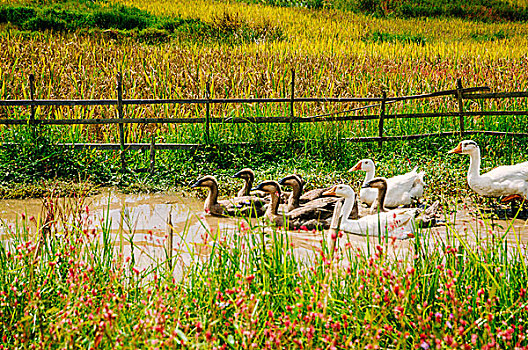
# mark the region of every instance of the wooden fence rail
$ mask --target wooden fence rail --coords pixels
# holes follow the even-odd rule
[[[119,128],[119,144],[82,143],[84,144],[62,144],[75,149],[92,148],[103,150],[120,150],[121,168],[125,170],[125,152],[129,150],[150,150],[151,170],[153,170],[156,150],[194,149],[208,147],[210,138],[209,133],[210,124],[269,123],[289,123],[290,135],[294,124],[319,122],[342,121],[378,120],[378,136],[366,137],[342,138],[347,142],[378,142],[381,148],[383,141],[406,140],[437,136],[475,134],[506,135],[528,137],[528,133],[517,133],[474,130],[466,130],[464,117],[477,116],[527,116],[528,111],[484,111],[472,112],[464,110],[464,100],[515,98],[528,97],[528,92],[489,92],[489,87],[463,87],[460,78],[456,81],[456,89],[407,96],[387,97],[385,90],[380,97],[295,97],[295,71],[292,72],[290,97],[284,98],[212,98],[210,94],[210,85],[208,80],[205,98],[183,99],[124,99],[121,74],[117,76],[117,99],[73,100],[57,100],[35,99],[34,75],[29,75],[30,100],[0,100],[0,107],[30,107],[30,118],[18,119],[0,119],[0,125],[66,125],[117,124]],[[154,138],[148,143],[125,143],[125,134],[124,125],[129,124],[174,124],[203,124],[205,144],[155,144]],[[435,118],[438,117],[459,117],[459,130],[427,134],[388,136],[384,136],[384,122],[389,119],[412,118]],[[236,117],[220,118],[211,116],[210,104],[254,104],[257,103],[289,103],[289,116],[279,117]],[[143,105],[166,105],[193,104],[204,105],[206,109],[205,117],[182,118],[176,117],[146,118],[125,118],[124,106]],[[84,106],[116,106],[118,118],[74,119],[66,119],[60,120],[35,118],[36,107],[63,106],[69,107]],[[411,113],[393,114],[387,113],[386,106],[391,103],[431,98],[436,97],[454,97],[458,105],[458,112]],[[370,105],[355,108],[350,110],[311,116],[295,116],[294,103],[312,103],[374,103]],[[379,107],[379,113],[363,115],[347,115],[347,113],[359,111]],[[248,142],[232,144],[242,146],[256,144]],[[308,140],[291,140],[288,142],[304,142]]]
[[[288,98],[239,98],[183,99],[122,99],[123,105],[152,105],[175,104],[234,104],[257,103],[276,103],[307,102],[333,103],[372,102],[379,102],[384,101],[382,97],[372,97],[366,98],[352,97],[344,98],[322,97],[293,97]],[[82,99],[68,100],[61,100],[32,99],[28,100],[0,100],[0,106],[68,106],[72,107],[77,106],[118,106],[118,99],[100,99],[86,100]],[[484,99],[497,98],[520,97],[528,97],[528,92],[490,93],[486,93],[474,94],[474,92],[483,91],[489,91],[488,87],[463,88],[463,99]],[[458,90],[448,90],[425,94],[387,98],[387,102],[397,102],[402,101],[455,95]]]

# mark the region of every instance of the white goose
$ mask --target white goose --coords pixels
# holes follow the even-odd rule
[[[405,174],[399,175],[391,178],[387,178],[387,191],[385,203],[385,207],[394,208],[403,205],[410,205],[412,199],[418,199],[423,196],[425,183],[424,178],[425,172],[417,172],[417,166],[413,170]],[[366,174],[363,184],[364,185],[372,179],[375,175],[375,167],[374,162],[370,159],[362,159],[352,168],[348,171],[364,170]],[[376,189],[372,188],[362,188],[360,191],[360,200],[365,203],[374,207],[376,206],[376,200],[378,193]]]
[[[520,163],[513,165],[500,166],[484,174],[480,175],[480,164],[481,158],[480,153],[480,149],[476,142],[471,140],[464,140],[459,143],[457,147],[447,153],[468,154],[470,157],[470,164],[467,176],[468,183],[471,189],[480,195],[487,197],[493,197],[506,196],[503,201],[515,199],[528,199],[528,162]]]
[[[421,210],[416,208],[406,209],[398,209],[385,212],[381,212],[377,214],[365,216],[357,220],[348,219],[352,210],[355,200],[356,195],[352,188],[347,185],[342,184],[334,186],[323,194],[328,195],[333,195],[345,198],[342,208],[340,229],[346,232],[358,235],[368,236],[378,236],[387,234],[390,237],[394,237],[398,239],[405,239],[414,237],[414,233],[416,225],[415,219]]]

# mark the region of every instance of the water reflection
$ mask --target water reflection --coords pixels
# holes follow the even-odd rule
[[[124,256],[133,258],[138,269],[147,269],[166,262],[170,250],[176,269],[174,274],[180,276],[185,273],[184,269],[198,260],[205,261],[210,253],[215,240],[220,236],[231,237],[241,232],[241,225],[258,225],[259,221],[246,222],[242,219],[220,218],[204,215],[202,200],[177,194],[121,194],[110,191],[93,197],[87,198],[78,210],[82,215],[86,229],[100,232],[104,226],[110,230],[115,250]],[[443,218],[448,225],[422,231],[432,239],[419,241],[425,250],[434,250],[453,239],[463,237],[473,246],[477,241],[490,238],[499,240],[503,235],[513,249],[520,246],[525,256],[528,239],[528,229],[526,220],[486,220],[474,209],[469,209],[463,205],[459,205]],[[385,245],[387,253],[395,259],[403,259],[410,254],[414,254],[415,240],[397,241],[383,240],[377,237],[365,237],[345,234],[337,241],[341,251],[358,249],[369,254],[375,251],[377,245]],[[38,218],[43,216],[43,201],[39,199],[0,200],[0,218],[4,224],[0,228],[0,237],[5,241],[9,227],[24,220],[33,228],[30,217]],[[297,256],[308,262],[321,252],[323,238],[320,233],[309,231],[284,232]],[[172,230],[172,248],[169,242],[169,238]],[[67,199],[62,199],[63,203],[58,205],[66,206]]]

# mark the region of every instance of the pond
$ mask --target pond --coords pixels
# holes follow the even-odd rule
[[[263,219],[247,221],[243,219],[215,217],[203,214],[203,200],[178,194],[124,194],[109,190],[98,195],[80,200],[64,198],[56,201],[53,205],[68,208],[69,216],[73,212],[71,208],[82,214],[84,229],[102,231],[101,227],[107,227],[114,245],[114,249],[125,257],[134,257],[136,267],[146,269],[154,265],[165,263],[170,249],[169,237],[172,230],[172,256],[175,262],[175,275],[181,275],[185,267],[200,259],[206,259],[212,248],[212,242],[219,236],[232,236],[240,233],[242,228],[251,225],[264,225]],[[443,244],[449,244],[462,238],[472,247],[478,240],[489,239],[496,240],[499,245],[503,238],[508,241],[512,249],[521,248],[526,256],[526,246],[528,242],[528,229],[526,220],[500,220],[482,219],[480,211],[462,204],[453,204],[448,215],[442,216],[446,223],[431,229],[424,229],[422,234],[432,238],[419,243],[429,250],[440,249]],[[25,222],[31,233],[36,231],[36,222],[46,217],[44,199],[25,199],[23,200],[0,200],[0,237],[5,241],[9,230]],[[292,232],[281,232],[289,241],[295,254],[308,262],[321,251],[323,236],[318,232],[300,230]],[[379,237],[367,237],[345,234],[340,238],[338,243],[341,248],[345,246],[373,251],[376,245],[383,243]],[[402,259],[414,250],[415,239],[393,241],[388,246],[388,252],[391,257]]]

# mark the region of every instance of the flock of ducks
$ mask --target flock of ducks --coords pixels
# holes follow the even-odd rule
[[[355,192],[349,185],[343,184],[304,192],[305,181],[297,174],[288,175],[279,181],[266,180],[253,187],[255,173],[247,167],[232,176],[245,181],[236,197],[226,200],[218,201],[218,181],[212,176],[203,176],[190,187],[204,187],[210,189],[204,204],[205,213],[218,216],[230,216],[241,215],[255,217],[265,216],[272,224],[289,229],[327,229],[337,201],[342,201],[340,230],[357,235],[386,235],[400,239],[413,238],[416,227],[434,224],[440,202],[436,202],[425,210],[418,208],[405,208],[423,196],[425,184],[423,171],[419,173],[416,168],[407,173],[390,178],[375,177],[375,163],[370,159],[362,159],[350,171],[363,170],[366,174],[358,197]],[[480,150],[476,142],[466,139],[448,153],[466,154],[470,155],[470,165],[467,177],[470,188],[482,196],[491,197],[505,196],[504,201],[528,198],[528,162],[498,167],[485,174],[480,174]],[[291,192],[284,192],[282,187],[291,187]]]

